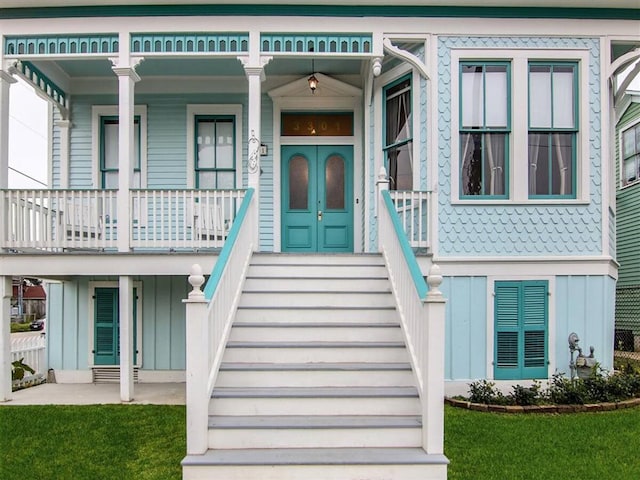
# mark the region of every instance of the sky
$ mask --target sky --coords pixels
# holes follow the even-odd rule
[[[49,179],[48,168],[48,109],[47,102],[36,95],[31,87],[20,80],[10,87],[9,165],[9,188],[24,189],[32,189],[47,188]],[[631,90],[640,91],[640,74],[630,86]]]

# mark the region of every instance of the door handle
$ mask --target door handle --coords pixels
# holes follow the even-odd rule
[[[318,221],[322,221],[323,212],[320,210],[319,210],[317,215],[318,219]]]

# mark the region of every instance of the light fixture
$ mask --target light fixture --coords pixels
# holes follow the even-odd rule
[[[318,80],[314,75],[315,71],[314,63],[314,59],[312,57],[312,73],[308,80],[309,87],[312,93],[313,94],[314,94],[316,89],[317,89],[319,81]],[[309,52],[313,52],[315,50],[312,48],[310,48]]]

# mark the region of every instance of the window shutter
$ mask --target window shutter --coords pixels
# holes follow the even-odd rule
[[[117,364],[117,331],[118,299],[118,288],[96,288],[94,305],[95,313],[95,322],[94,361],[95,365],[113,365]]]
[[[548,295],[547,294],[547,282],[523,282],[523,344],[524,348],[523,357],[523,378],[538,378],[547,376],[547,341],[546,336]]]
[[[517,374],[519,355],[519,310],[520,288],[517,282],[496,282],[495,289],[495,301],[496,335],[495,339],[496,343],[495,358],[495,379],[501,379],[513,378]]]

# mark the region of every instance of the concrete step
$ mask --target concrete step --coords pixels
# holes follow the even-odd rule
[[[277,307],[253,306],[240,306],[237,311],[234,325],[243,322],[282,322],[337,323],[389,323],[398,321],[398,316],[395,307],[386,307],[382,308],[374,307],[310,307],[306,308],[302,307],[281,306]]]
[[[223,356],[222,362],[280,363],[340,362],[351,362],[356,363],[371,362],[392,363],[409,361],[408,354],[403,342],[229,342]]]
[[[257,415],[280,416],[293,415],[322,415],[326,416],[337,415],[418,415],[420,411],[420,404],[417,391],[413,386],[405,387],[246,387],[242,388],[228,387],[216,387],[213,392],[212,399],[209,404],[209,414],[214,415],[243,416]]]
[[[221,365],[217,380],[216,386],[223,387],[242,387],[246,386],[261,387],[314,387],[331,386],[336,387],[347,386],[414,386],[414,377],[410,365],[406,363],[383,364],[379,363],[306,363],[288,364],[284,363],[276,364],[252,363],[226,363]]]
[[[209,450],[203,455],[188,455],[182,462],[184,480],[201,480],[213,478],[222,478],[226,480],[370,480],[445,480],[448,461],[444,455],[429,455],[421,448],[316,448],[310,449],[294,448],[292,449],[255,449]]]
[[[357,290],[362,292],[373,291],[379,291],[390,292],[391,288],[387,277],[357,277],[346,279],[342,277],[320,277],[314,278],[292,277],[252,276],[248,276],[245,281],[244,292],[261,291],[292,291],[301,292],[310,291],[341,292],[349,290]]]
[[[307,292],[284,292],[263,291],[259,292],[243,292],[238,306],[245,307],[279,307],[283,306],[292,307],[316,308],[355,307],[395,307],[395,300],[391,292],[325,292],[321,291]]]
[[[345,416],[327,416],[291,415],[265,416],[254,415],[250,416],[209,416],[208,446],[213,449],[246,448],[311,448],[374,447],[417,447],[421,445],[421,420],[419,416],[367,416],[363,415]]]
[[[346,324],[324,323],[308,324],[302,323],[263,322],[253,323],[236,323],[231,330],[229,341],[251,341],[257,339],[261,341],[366,341],[403,341],[403,335],[399,324],[362,324],[352,323]]]

